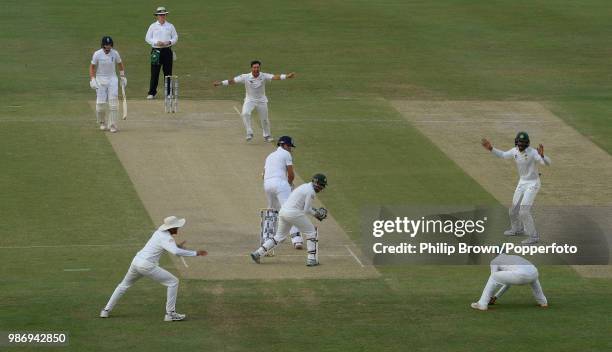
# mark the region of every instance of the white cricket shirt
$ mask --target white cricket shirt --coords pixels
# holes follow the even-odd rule
[[[157,21],[150,25],[145,37],[145,41],[149,44],[154,48],[158,48],[169,47],[167,46],[157,46],[156,43],[160,41],[163,42],[171,42],[170,47],[176,44],[178,40],[178,35],[173,25],[167,21],[161,24]]]
[[[111,49],[107,55],[103,49],[98,49],[93,55],[92,59],[91,64],[96,65],[96,76],[105,77],[109,78],[116,75],[116,64],[121,63],[121,58],[119,54],[115,49]]]
[[[135,256],[157,265],[159,264],[159,260],[165,249],[172,254],[180,256],[197,256],[197,251],[186,250],[179,248],[171,234],[167,231],[158,229],[151,237],[144,247]]]
[[[277,150],[268,155],[265,161],[264,172],[264,180],[275,179],[280,179],[288,182],[287,170],[287,166],[293,165],[292,161],[292,157],[291,153],[279,146]]]
[[[539,180],[538,163],[544,165],[550,165],[551,161],[546,154],[543,159],[539,154],[535,148],[528,147],[522,152],[519,151],[518,147],[516,147],[504,152],[495,148],[492,149],[492,153],[496,156],[505,159],[509,159],[514,158],[518,171],[520,177],[520,181],[535,181]]]
[[[294,210],[300,211],[314,215],[314,211],[312,209],[312,203],[315,197],[316,193],[313,186],[312,182],[310,182],[300,186],[293,190],[286,202],[281,206],[281,211],[289,211]]]
[[[245,102],[250,101],[250,102],[267,103],[268,101],[265,92],[265,85],[266,81],[271,81],[274,76],[273,74],[260,72],[260,74],[256,77],[253,76],[252,73],[242,74],[237,76],[233,79],[235,83],[244,83],[246,89],[246,93]]]

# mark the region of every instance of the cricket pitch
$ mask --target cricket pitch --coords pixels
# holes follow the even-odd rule
[[[264,258],[260,266],[252,262],[248,254],[259,246],[259,210],[266,206],[261,176],[265,157],[276,148],[276,144],[265,143],[261,135],[257,135],[249,144],[245,141],[242,121],[235,108],[241,105],[231,101],[180,101],[178,114],[163,113],[163,101],[135,101],[129,101],[130,113],[126,121],[120,121],[120,132],[115,134],[106,133],[110,142],[132,181],[141,200],[155,224],[171,214],[187,218],[186,225],[179,234],[178,242],[186,240],[188,249],[206,249],[210,254],[206,257],[172,258],[182,277],[194,279],[312,279],[328,278],[341,279],[372,278],[380,275],[375,268],[360,260],[360,249],[350,239],[333,218],[333,208],[324,223],[313,220],[319,226],[320,266],[311,268],[305,266],[306,250],[293,250],[289,239],[277,248],[275,257]],[[274,126],[275,121],[271,121],[273,131],[279,132]],[[299,175],[300,167],[299,162],[295,167]],[[254,126],[259,119],[254,115]],[[301,184],[299,177],[296,183]]]

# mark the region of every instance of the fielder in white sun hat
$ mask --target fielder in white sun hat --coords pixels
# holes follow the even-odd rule
[[[180,228],[184,226],[186,222],[187,221],[183,218],[179,218],[175,216],[169,216],[164,219],[164,223],[159,227],[159,230],[164,230],[162,231],[168,230],[174,228]]]
[[[158,6],[154,14],[155,15],[167,15],[169,13],[166,9],[165,7],[161,6],[159,8]]]

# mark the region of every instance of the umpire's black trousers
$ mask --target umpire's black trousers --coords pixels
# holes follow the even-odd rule
[[[159,64],[151,64],[151,71],[150,86],[148,94],[155,96],[157,92],[157,85],[158,87],[160,69],[164,68],[163,69],[163,73],[164,77],[172,74],[173,54],[170,47],[165,48],[153,49],[151,50],[159,50],[160,52]],[[168,93],[166,91],[166,96]]]

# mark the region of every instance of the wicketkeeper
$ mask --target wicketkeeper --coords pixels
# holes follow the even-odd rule
[[[103,36],[101,43],[101,49],[97,50],[93,55],[89,69],[90,79],[90,87],[96,91],[96,119],[99,126],[100,130],[108,130],[113,133],[118,131],[118,79],[116,73],[116,64],[120,71],[121,83],[124,87],[127,86],[127,80],[125,76],[125,67],[118,52],[113,48],[114,44],[111,36]],[[104,118],[108,109],[108,119]]]
[[[251,257],[256,263],[260,264],[260,258],[279,244],[284,241],[292,226],[296,227],[306,239],[308,253],[306,266],[313,266],[319,265],[318,256],[318,235],[317,230],[306,215],[309,214],[321,221],[327,217],[327,210],[324,208],[313,208],[312,203],[316,194],[323,190],[327,185],[327,179],[325,175],[321,174],[315,174],[310,182],[297,187],[290,195],[286,202],[282,205],[279,215],[278,227],[275,236],[266,240],[261,247],[251,253]]]

